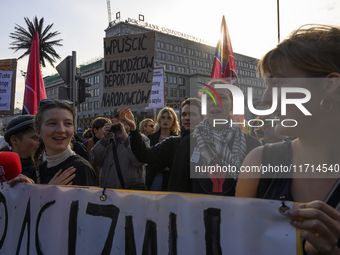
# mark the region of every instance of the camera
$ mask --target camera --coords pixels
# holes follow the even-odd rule
[[[110,131],[113,133],[116,133],[120,131],[121,129],[120,125],[115,124],[117,125],[113,125],[112,124],[111,129]]]

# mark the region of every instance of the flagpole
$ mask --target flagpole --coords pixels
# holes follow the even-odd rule
[[[277,0],[277,16],[278,30],[278,45],[280,42],[280,23],[279,8],[279,0]]]

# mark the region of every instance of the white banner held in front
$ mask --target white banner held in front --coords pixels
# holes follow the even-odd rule
[[[105,194],[107,198],[104,202],[99,199],[104,190],[87,188],[70,188],[57,186],[41,185],[17,184],[13,189],[6,185],[0,191],[0,254],[44,254],[49,255],[72,254],[186,254],[240,254],[244,255],[265,254],[296,254],[296,229],[289,224],[289,219],[278,212],[281,201],[227,197],[189,195],[170,193],[158,193],[106,190]],[[286,202],[287,206],[292,206],[291,202]]]

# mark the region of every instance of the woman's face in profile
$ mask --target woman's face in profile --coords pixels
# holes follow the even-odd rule
[[[232,109],[232,97],[230,91],[227,89],[216,89],[216,91],[220,97],[222,104],[222,106],[216,96],[215,95],[216,105],[212,98],[208,95],[207,98],[207,112],[206,116],[208,119],[211,126],[213,126],[214,120],[215,119],[223,119],[227,120],[229,116]],[[219,124],[215,126],[217,129],[222,128],[225,126],[220,124]]]
[[[322,79],[313,78],[309,77],[307,72],[297,67],[290,61],[286,59],[282,59],[279,61],[275,61],[272,66],[272,72],[267,74],[266,81],[267,87],[262,99],[262,104],[271,108],[273,104],[273,98],[275,95],[273,92],[273,88],[277,88],[277,105],[274,114],[276,120],[277,118],[275,130],[280,135],[298,136],[307,130],[309,130],[311,126],[315,126],[321,124],[324,113],[320,109],[320,103],[323,97],[322,88]],[[289,92],[283,95],[282,88],[289,89],[303,88],[309,91],[311,95],[311,97],[308,102],[302,103],[302,106],[312,115],[305,115],[300,108],[295,103],[307,96],[303,93],[297,92]],[[284,115],[284,110],[282,107],[282,96],[289,100],[285,104],[286,112]]]

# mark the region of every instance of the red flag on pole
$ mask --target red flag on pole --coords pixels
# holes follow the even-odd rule
[[[39,35],[37,31],[36,31],[33,38],[31,46],[29,59],[26,77],[24,97],[23,108],[23,114],[27,114],[36,115],[40,100],[47,98],[43,80],[40,67],[40,63],[39,40]]]
[[[216,79],[225,79],[231,84],[238,86],[237,79],[238,76],[232,46],[230,37],[224,14],[222,18],[220,39],[217,45],[211,74],[211,78]],[[233,117],[232,112],[230,115],[235,122],[240,122],[244,123],[244,115],[234,116]],[[240,125],[241,129],[246,133],[246,128],[244,125]]]

